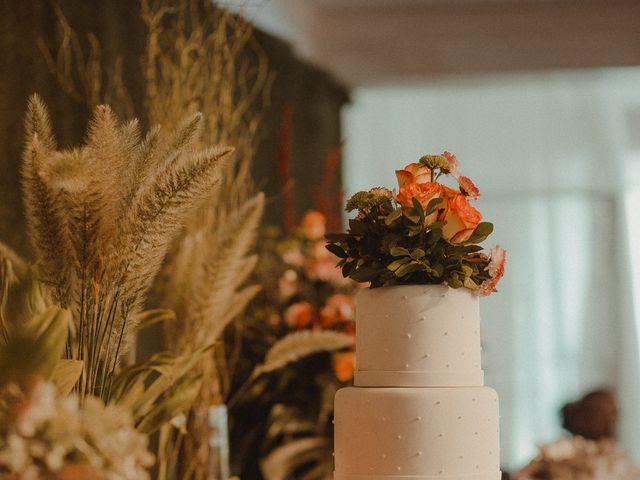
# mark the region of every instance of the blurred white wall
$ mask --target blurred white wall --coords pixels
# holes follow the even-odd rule
[[[554,440],[560,433],[558,409],[565,402],[576,398],[589,389],[607,385],[618,389],[623,409],[621,433],[626,449],[640,459],[640,360],[638,354],[640,279],[640,258],[631,246],[640,243],[640,155],[640,69],[442,79],[413,85],[394,85],[355,89],[352,106],[344,113],[346,146],[344,172],[347,194],[379,185],[394,187],[394,170],[426,154],[450,150],[458,155],[464,173],[472,178],[483,194],[478,207],[497,228],[489,242],[501,243],[509,252],[508,271],[498,294],[482,301],[486,380],[501,395],[503,460],[508,468],[520,466],[535,454],[535,443]]]

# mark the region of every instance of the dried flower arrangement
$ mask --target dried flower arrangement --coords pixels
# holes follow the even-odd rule
[[[357,192],[347,203],[347,211],[358,211],[356,218],[349,221],[348,233],[328,235],[328,249],[339,257],[343,275],[359,282],[370,282],[371,288],[402,284],[446,284],[453,288],[467,288],[481,295],[491,294],[504,272],[505,252],[501,247],[493,247],[488,255],[482,252],[483,247],[479,246],[493,231],[493,224],[482,221],[482,214],[472,206],[469,199],[479,200],[479,192],[471,180],[461,174],[457,157],[445,151],[442,155],[428,155],[396,172],[400,190],[396,194],[385,188],[374,188],[367,192]],[[437,181],[444,176],[454,177],[459,190],[455,190]]]
[[[197,148],[195,144],[200,129],[201,115],[194,115],[169,134],[156,127],[143,138],[136,121],[120,124],[107,106],[96,107],[88,130],[86,144],[71,150],[57,150],[46,108],[36,95],[30,99],[26,120],[27,137],[22,170],[28,225],[36,261],[31,268],[7,247],[0,247],[0,368],[0,382],[16,395],[3,400],[2,407],[6,414],[12,403],[26,401],[41,377],[53,381],[62,395],[72,390],[77,398],[50,407],[66,409],[71,416],[79,403],[78,422],[90,421],[94,414],[122,417],[122,411],[128,412],[113,434],[144,438],[190,407],[201,389],[202,373],[192,371],[212,345],[206,345],[181,354],[159,353],[141,363],[127,366],[122,360],[136,330],[159,321],[175,321],[174,313],[163,310],[141,311],[144,300],[174,238],[219,181],[223,163],[233,150],[227,147]],[[111,476],[108,464],[100,472],[108,478],[144,478],[137,468],[130,476]],[[3,443],[20,433],[10,429],[4,432]],[[148,455],[139,458],[141,468],[148,466]],[[70,436],[88,434],[86,425]],[[47,434],[51,420],[41,430]]]
[[[250,176],[250,165],[258,141],[262,108],[268,101],[273,74],[269,71],[264,51],[254,38],[252,24],[206,0],[151,1],[142,0],[140,16],[147,29],[145,56],[142,60],[145,96],[143,116],[149,123],[175,129],[177,119],[202,111],[201,139],[205,142],[234,144],[237,154],[221,168],[221,180],[187,221],[174,240],[154,290],[155,301],[177,312],[174,321],[163,323],[166,344],[173,352],[197,352],[214,343],[195,366],[202,375],[201,387],[188,418],[189,428],[177,430],[166,427],[163,432],[159,453],[161,476],[177,474],[182,478],[204,478],[209,467],[206,463],[210,430],[202,411],[228,398],[234,361],[239,355],[233,340],[227,348],[221,334],[260,288],[245,284],[257,259],[250,251],[263,212],[263,196],[256,192]],[[118,106],[129,115],[134,114],[120,62],[105,70],[100,63],[100,46],[94,37],[89,37],[89,52],[82,51],[80,40],[61,10],[57,9],[60,42],[58,52],[52,52],[43,44],[42,49],[53,72],[64,90],[74,98],[91,106],[107,99],[117,99]],[[180,466],[172,461],[180,455]]]

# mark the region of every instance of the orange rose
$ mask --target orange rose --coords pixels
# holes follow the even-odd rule
[[[308,302],[298,302],[288,307],[284,315],[286,324],[293,328],[305,328],[311,324],[313,316],[313,306]]]
[[[317,240],[323,238],[326,232],[326,217],[321,212],[312,210],[305,213],[302,223],[302,229],[305,236],[312,240]]]
[[[338,380],[341,382],[345,382],[350,381],[353,377],[354,372],[355,368],[355,356],[354,352],[342,352],[334,354],[333,359],[333,363],[334,371]]]
[[[466,196],[455,191],[447,187],[443,187],[443,193],[446,200],[446,212],[444,220],[447,222],[443,228],[443,237],[448,240],[454,243],[459,243],[468,239],[482,219],[482,214],[471,205]]]
[[[405,208],[410,208],[413,206],[412,199],[415,198],[425,209],[431,199],[442,197],[442,185],[435,182],[430,182],[426,183],[411,183],[401,187],[399,192],[396,196],[396,200]]]
[[[410,163],[401,170],[396,170],[396,175],[398,182],[400,188],[412,183],[427,183],[431,182],[431,172],[429,168],[423,165],[416,163]]]

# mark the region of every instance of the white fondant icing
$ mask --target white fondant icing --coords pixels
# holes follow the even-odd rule
[[[483,373],[480,367],[479,309],[477,297],[465,289],[454,290],[444,286],[400,286],[361,291],[358,295],[355,387],[339,390],[335,402],[335,467],[334,480],[499,480],[499,423],[497,395],[493,390],[483,387]]]
[[[485,387],[435,388],[417,388],[351,387],[342,389],[336,394],[335,411],[335,480],[371,480],[378,478],[398,479],[396,467],[401,465],[403,474],[412,479],[450,478],[461,479],[496,480],[501,476],[495,461],[495,452],[499,451],[498,415],[495,390]],[[472,396],[477,398],[475,404],[469,400]],[[384,413],[388,422],[380,421]],[[424,421],[416,422],[416,417],[421,417]],[[443,478],[442,469],[448,475]]]
[[[474,386],[483,384],[483,373],[480,367],[479,310],[477,296],[463,288],[457,290],[441,285],[410,285],[361,290],[358,294],[356,339],[357,365],[354,382],[358,386]],[[463,351],[464,355],[456,354]]]

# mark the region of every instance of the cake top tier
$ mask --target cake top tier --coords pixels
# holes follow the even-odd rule
[[[357,368],[355,374],[355,386],[439,387],[483,386],[483,373],[481,366],[480,323],[478,297],[466,289],[455,289],[442,285],[407,285],[360,290],[357,299],[356,337]]]

